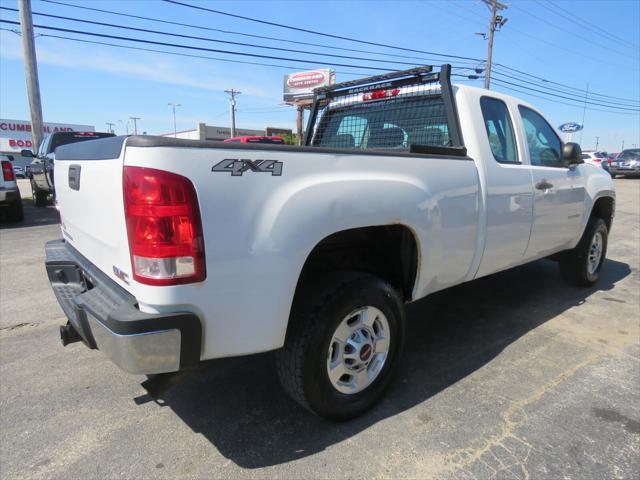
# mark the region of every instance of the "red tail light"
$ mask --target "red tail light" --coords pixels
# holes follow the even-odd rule
[[[13,168],[10,162],[6,160],[2,160],[4,161],[1,161],[2,168],[2,172],[4,181],[14,181],[15,179],[15,175],[13,169]]]
[[[141,283],[151,285],[174,285],[204,281],[206,275],[203,234],[196,193],[193,184],[185,177],[165,171],[147,168],[125,166],[123,176],[124,202],[128,239],[134,279]]]

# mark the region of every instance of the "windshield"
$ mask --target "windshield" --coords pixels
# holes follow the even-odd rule
[[[320,118],[312,142],[313,146],[341,148],[407,150],[413,145],[447,146],[451,144],[445,107],[442,95],[431,95],[411,96],[407,95],[369,101],[363,100],[344,105],[333,106],[329,103]]]
[[[619,154],[620,155],[616,158],[623,159],[639,159],[640,157],[640,149],[628,149],[630,150],[625,150]]]

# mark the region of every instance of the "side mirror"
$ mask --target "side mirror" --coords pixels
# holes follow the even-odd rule
[[[584,160],[582,158],[582,152],[579,144],[571,142],[569,142],[563,145],[563,159],[567,165],[578,164],[584,163]]]
[[[22,149],[24,150],[21,150],[21,156],[28,158],[32,158],[35,157],[34,153],[30,150],[26,149]]]

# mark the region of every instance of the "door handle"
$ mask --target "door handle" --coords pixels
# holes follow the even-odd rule
[[[535,188],[539,190],[547,190],[553,188],[553,185],[545,180],[543,180],[535,184]]]

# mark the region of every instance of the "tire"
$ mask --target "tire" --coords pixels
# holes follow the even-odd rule
[[[48,205],[47,197],[47,193],[38,189],[32,180],[31,184],[32,194],[33,201],[35,206],[42,207]]]
[[[20,198],[11,203],[11,204],[7,209],[7,218],[12,222],[20,222],[24,220],[24,214],[22,201]]]
[[[598,281],[606,255],[608,240],[608,230],[605,222],[600,218],[594,217],[590,217],[582,237],[578,244],[575,248],[564,253],[560,262],[560,270],[563,277],[568,283],[580,287],[591,287]]]
[[[383,280],[369,275],[343,273],[319,283],[309,281],[303,291],[296,294],[284,347],[276,353],[276,366],[282,386],[291,397],[308,410],[322,417],[333,420],[348,420],[361,414],[374,405],[381,397],[389,384],[396,369],[404,347],[405,321],[402,299],[396,290]],[[332,380],[328,374],[332,363],[338,364],[346,373]],[[345,343],[337,342],[338,333],[354,332]],[[357,379],[366,379],[358,385]],[[361,346],[354,350],[353,344]]]

